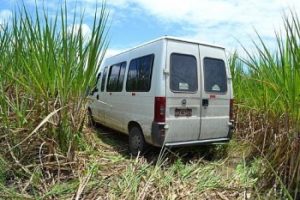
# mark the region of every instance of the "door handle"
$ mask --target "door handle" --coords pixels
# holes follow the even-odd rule
[[[99,100],[99,96],[98,93],[96,97],[97,99],[98,100]]]
[[[202,101],[202,105],[203,107],[207,107],[209,104],[209,100],[207,99],[203,99]]]

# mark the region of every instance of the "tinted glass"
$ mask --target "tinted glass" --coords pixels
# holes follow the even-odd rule
[[[126,64],[125,62],[117,64],[111,66],[108,78],[107,89],[108,92],[118,92],[122,91],[123,85],[124,76],[125,72]]]
[[[101,73],[101,72],[97,75],[96,84],[95,82],[95,87],[93,87],[97,90],[99,89],[97,88],[100,81]]]
[[[122,91],[123,87],[124,78],[126,69],[126,62],[122,62],[124,63],[121,63],[119,77],[118,83],[118,87],[117,89],[118,91]]]
[[[132,60],[130,63],[130,64],[127,77],[126,88],[127,91],[132,91],[136,88],[137,82],[137,75],[136,62],[137,64],[136,60]]]
[[[210,58],[204,58],[204,81],[205,91],[208,92],[219,93],[223,93],[227,91],[227,87],[226,74],[225,64],[223,60],[216,59]]]
[[[94,88],[95,89],[96,89],[100,80],[101,74],[100,72],[97,76],[96,81]]]
[[[132,91],[139,92],[146,92],[150,90],[151,86],[151,80],[154,57],[153,53],[149,55],[134,59],[130,62],[127,79],[126,86],[126,90],[129,91],[134,92]]]
[[[96,81],[96,85],[95,83],[96,87],[99,81],[101,76],[101,71],[97,76]]]
[[[170,72],[170,87],[172,91],[185,92],[194,92],[198,90],[197,71],[197,62],[195,57],[191,55],[187,55],[175,53],[171,54],[171,60],[170,65],[171,63]]]
[[[101,82],[101,91],[104,91],[105,86],[105,82],[107,73],[107,67],[104,68],[102,79]]]

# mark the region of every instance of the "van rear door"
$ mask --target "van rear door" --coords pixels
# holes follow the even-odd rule
[[[229,129],[229,110],[231,95],[231,80],[228,66],[226,61],[225,50],[221,48],[217,48],[199,45],[201,62],[201,74],[203,74],[202,82],[201,87],[202,96],[201,117],[201,129],[199,137],[200,140],[207,139],[227,138]]]
[[[200,100],[201,93],[200,93],[198,84],[200,79],[199,72],[199,51],[198,44],[184,42],[172,40],[167,40],[166,69],[166,117],[166,121],[168,128],[165,140],[165,143],[194,141],[199,139],[200,125],[200,111],[201,107]]]

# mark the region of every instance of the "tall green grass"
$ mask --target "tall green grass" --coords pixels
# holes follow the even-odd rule
[[[63,152],[71,153],[78,148],[78,142],[84,121],[84,114],[82,110],[85,104],[85,100],[88,88],[94,83],[97,71],[108,46],[107,27],[108,13],[104,4],[96,9],[92,21],[91,34],[88,38],[83,35],[82,27],[85,19],[84,14],[78,13],[70,14],[65,2],[56,14],[50,13],[45,10],[41,10],[36,6],[33,12],[23,5],[16,9],[11,20],[0,28],[0,106],[0,127],[4,135],[9,136],[12,147],[14,149],[27,144],[33,137],[57,147]]]
[[[276,33],[276,49],[269,49],[265,42],[258,33],[258,41],[254,43],[256,53],[251,53],[245,48],[248,57],[240,60],[236,54],[231,59],[231,69],[233,74],[235,94],[238,103],[237,122],[237,132],[244,138],[251,142],[255,151],[264,157],[270,162],[271,168],[275,170],[276,174],[269,170],[265,177],[269,183],[274,184],[277,176],[281,178],[285,188],[290,191],[294,198],[299,197],[300,185],[300,99],[300,23],[298,15],[292,12],[291,15],[284,16],[284,29],[281,33]]]

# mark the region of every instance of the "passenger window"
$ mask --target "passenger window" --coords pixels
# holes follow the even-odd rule
[[[197,61],[195,57],[191,55],[180,54],[176,53],[172,53],[171,55],[170,62],[170,89],[175,92],[196,92],[198,89],[197,68]]]
[[[98,92],[99,88],[98,90],[98,85],[101,75],[101,74],[100,72],[97,76],[95,85],[90,93],[92,95],[96,92]]]
[[[105,87],[105,83],[107,72],[107,67],[105,67],[103,71],[103,74],[101,82],[101,91],[103,92]]]
[[[97,87],[101,76],[101,71],[97,76],[96,80],[95,87]]]
[[[121,91],[122,91],[123,87],[124,78],[125,76],[126,66],[126,62],[123,62],[120,67],[120,73],[118,83],[119,83],[118,86],[118,90]]]
[[[121,62],[123,63],[116,64],[111,66],[108,78],[107,88],[107,92],[121,92],[123,87],[123,82],[125,73],[126,63],[127,62]]]
[[[150,90],[151,86],[151,81],[152,73],[154,58],[154,54],[150,54],[152,55],[149,55],[138,58],[131,60],[129,67],[127,78],[126,87],[126,91],[133,92],[147,92]]]
[[[204,58],[204,81],[205,91],[208,92],[219,93],[223,93],[227,92],[226,70],[224,61],[219,59],[209,58]]]

